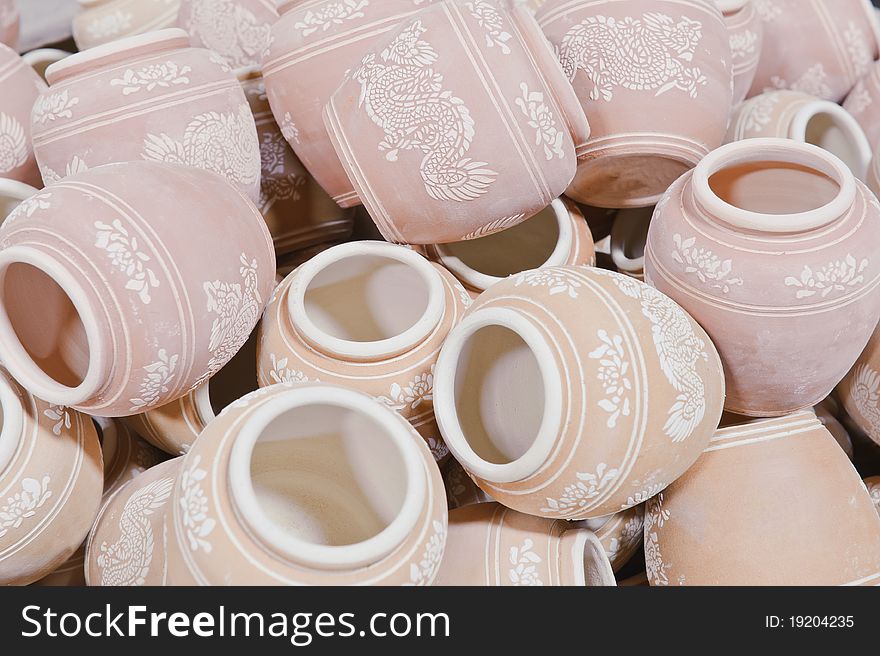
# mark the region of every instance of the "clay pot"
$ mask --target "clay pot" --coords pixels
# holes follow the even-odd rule
[[[261,387],[281,382],[318,381],[342,385],[363,391],[408,419],[425,439],[438,461],[448,454],[434,422],[433,401],[434,366],[447,333],[457,324],[471,298],[451,274],[411,250],[385,242],[352,242],[323,251],[294,271],[275,291],[261,323],[258,350],[258,379]]]
[[[81,51],[124,38],[171,27],[175,24],[181,0],[78,0],[82,11],[73,18],[73,37],[78,49]]]
[[[22,60],[33,69],[45,82],[46,69],[53,64],[73,54],[64,50],[49,48],[43,48],[30,51],[22,55]]]
[[[779,137],[816,145],[839,157],[859,179],[864,180],[872,157],[872,147],[860,125],[846,110],[835,103],[797,91],[781,90],[767,92],[749,99],[734,111],[726,138],[728,142],[757,137]]]
[[[17,48],[20,28],[20,15],[16,4],[16,0],[0,0],[0,44],[3,44],[13,49]]]
[[[450,457],[441,470],[445,487],[448,507],[451,510],[468,505],[492,502],[492,498],[476,485],[456,459]]]
[[[715,0],[721,11],[729,34],[734,90],[733,95],[733,107],[745,99],[751,86],[758,67],[763,41],[763,23],[758,8],[753,0]]]
[[[483,503],[453,510],[449,514],[449,529],[446,552],[439,568],[436,584],[451,586],[616,586],[610,563],[596,535],[586,529],[572,529],[566,521],[544,519],[519,513],[496,503]]]
[[[654,205],[669,185],[710,151],[722,143],[732,103],[730,38],[720,11],[711,0],[631,0],[591,2],[581,1],[545,4],[537,13],[539,24],[556,49],[592,127],[591,139],[578,149],[578,173],[565,194],[580,202],[601,207],[645,207]]]
[[[36,72],[13,50],[0,43],[0,82],[3,86],[4,92],[0,104],[0,177],[14,179],[38,187],[42,185],[32,147],[30,117],[31,108],[41,92],[46,86]]]
[[[578,526],[593,531],[600,542],[610,562],[612,569],[616,573],[629,562],[643,544],[643,529],[645,508],[643,503],[621,512],[605,517],[574,523]]]
[[[0,224],[11,213],[17,208],[20,203],[38,192],[38,189],[19,181],[5,178],[0,178]]]
[[[617,212],[611,231],[609,249],[612,262],[617,271],[638,280],[644,280],[644,249],[651,220],[655,207],[641,208],[623,209]]]
[[[434,3],[406,20],[391,34],[382,36],[348,74],[323,111],[330,139],[358,195],[386,240],[399,243],[432,244],[477,238],[508,228],[539,212],[565,191],[576,169],[576,148],[589,137],[589,127],[573,92],[529,10],[507,7],[502,0],[447,0]]]
[[[440,474],[422,440],[401,416],[355,390],[320,384],[281,384],[261,389],[236,402],[210,423],[184,459],[165,516],[168,539],[167,580],[169,585],[218,584],[428,585],[433,581],[445,547],[447,514]]]
[[[875,443],[880,444],[880,331],[876,330],[851,369],[836,388],[836,395],[850,419]]]
[[[712,339],[723,359],[727,390],[726,410],[748,416],[777,416],[811,406],[824,399],[854,363],[880,317],[880,261],[874,255],[880,240],[880,205],[839,159],[816,146],[780,139],[748,139],[723,146],[702,160],[695,170],[676,181],[655,210],[645,253],[645,280],[673,298],[700,323]]]
[[[172,402],[150,410],[124,418],[125,423],[150,443],[165,452],[174,455],[184,455],[208,423],[227,406],[257,388],[256,362],[257,358],[257,334],[255,330],[245,343],[216,374],[185,395]]]
[[[648,503],[645,520],[645,550],[648,578],[652,585],[875,585],[880,581],[880,520],[862,481],[842,451],[811,411],[719,429],[701,458],[684,475]]]
[[[104,416],[125,416],[163,405],[187,393],[220,369],[243,344],[256,323],[273,286],[275,258],[269,235],[257,209],[220,176],[184,166],[141,161],[99,167],[67,178],[23,202],[0,227],[0,351],[10,372],[22,385],[43,399]],[[204,256],[193,256],[192,244],[198,244]]]
[[[527,270],[548,266],[595,264],[595,255],[592,235],[583,216],[572,201],[557,199],[542,211],[518,225],[498,233],[473,240],[428,246],[426,250],[428,257],[447,268],[474,297],[497,282],[511,275]]]
[[[34,397],[16,383],[5,370],[0,369],[0,407],[2,411],[2,431],[0,435],[0,585],[26,585],[52,572],[73,554],[86,536],[99,507],[102,487],[102,459],[96,430],[88,417],[63,406],[49,404]]]
[[[259,65],[263,52],[269,46],[271,25],[278,19],[275,0],[179,0],[180,8],[176,24],[188,32],[192,46],[206,48],[219,54],[231,68]]]
[[[274,239],[276,254],[281,255],[305,249],[327,242],[347,239],[353,230],[352,211],[340,208],[317,184],[291,150],[273,116],[269,106],[262,77],[258,69],[248,68],[237,72],[255,120],[260,147],[262,171],[259,202],[258,206]]]
[[[133,37],[68,57],[46,69],[50,87],[43,92],[33,109],[32,122],[35,153],[45,182],[49,184],[74,173],[112,162],[148,160],[184,164],[221,174],[255,201],[259,198],[260,153],[255,124],[243,92],[235,76],[216,63],[216,55],[206,50],[188,47],[186,33],[176,28]]]
[[[869,72],[860,79],[847,96],[842,107],[854,117],[862,128],[872,149],[880,146],[880,62],[872,65]]]
[[[481,295],[446,339],[434,373],[434,404],[438,423],[449,449],[482,489],[506,506],[529,514],[562,519],[584,519],[604,516],[642,503],[684,472],[704,448],[721,415],[724,393],[720,359],[702,329],[672,301],[652,288],[624,275],[593,268],[569,266],[528,271],[498,283]]]
[[[875,476],[864,479],[864,482],[874,506],[879,515],[880,513],[880,476]]]
[[[749,95],[756,95],[768,89],[791,89],[836,102],[841,101],[861,77],[866,74],[877,57],[880,40],[877,20],[870,0],[763,0],[755,5],[763,21],[764,40],[757,71]]]

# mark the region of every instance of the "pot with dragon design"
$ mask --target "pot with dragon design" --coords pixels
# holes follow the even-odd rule
[[[232,68],[251,67],[259,64],[263,53],[270,43],[270,31],[273,23],[278,20],[275,0],[178,0],[180,5],[177,21],[177,25],[188,32],[192,46],[213,50]]]
[[[109,42],[175,26],[180,5],[180,0],[79,0],[80,12],[73,18],[72,27],[73,37],[79,50],[84,50],[105,44]]]

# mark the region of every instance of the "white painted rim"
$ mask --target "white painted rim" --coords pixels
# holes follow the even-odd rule
[[[556,441],[562,417],[562,391],[561,376],[552,351],[536,327],[515,311],[503,308],[480,308],[469,314],[449,335],[441,350],[434,374],[434,411],[441,433],[449,449],[462,466],[472,474],[491,483],[510,483],[526,479],[537,471],[548,459]],[[500,464],[484,460],[470,446],[460,424],[456,410],[455,395],[455,380],[458,361],[466,341],[479,330],[490,326],[502,326],[516,333],[530,348],[538,363],[544,387],[544,414],[537,434],[532,444],[523,455],[510,463]]]
[[[738,12],[745,8],[750,0],[715,0],[715,3],[724,16],[729,16]]]
[[[216,417],[211,401],[210,392],[210,379],[205,381],[190,394],[193,401],[203,428],[205,426]]]
[[[39,193],[38,189],[20,181],[6,178],[0,178],[0,197],[14,201],[18,201],[19,204],[35,194]],[[7,215],[0,218],[0,224],[6,219]]]
[[[28,65],[34,68],[40,65],[44,65],[48,66],[56,63],[72,55],[73,53],[59,49],[49,48],[42,48],[30,51],[22,55],[22,60]]]
[[[830,101],[816,99],[805,104],[796,112],[792,120],[789,131],[790,138],[800,142],[806,142],[806,131],[810,120],[819,115],[825,114],[829,116],[837,127],[845,134],[850,144],[858,152],[859,170],[852,173],[863,181],[873,156],[871,145],[864,131],[855,118],[845,109],[839,105]]]
[[[71,280],[65,268],[55,259],[35,249],[19,245],[14,245],[0,251],[0,350],[3,354],[3,362],[14,378],[32,394],[50,403],[69,406],[81,405],[95,394],[102,384],[101,378],[105,369],[106,356],[100,342],[101,331],[91,302],[83,289]],[[31,359],[15,333],[2,299],[3,283],[8,267],[16,263],[25,263],[39,269],[61,287],[73,304],[85,329],[89,349],[90,359],[86,374],[80,384],[74,387],[66,386],[54,380]]]
[[[736,227],[751,230],[776,233],[811,230],[826,225],[843,215],[853,204],[856,194],[855,177],[845,164],[834,155],[816,146],[788,139],[772,138],[755,138],[730,143],[717,148],[701,160],[694,169],[692,179],[693,194],[697,202],[713,217]],[[825,174],[839,184],[839,192],[827,205],[804,212],[791,214],[764,214],[736,207],[719,198],[710,188],[709,180],[712,175],[728,166],[762,161],[798,164]]]
[[[336,357],[364,360],[392,357],[409,350],[426,339],[441,321],[445,310],[445,293],[441,274],[429,261],[419,254],[405,247],[383,242],[362,241],[342,244],[321,252],[296,269],[291,275],[292,281],[287,294],[287,307],[290,319],[295,328],[306,340],[319,349]],[[320,329],[311,319],[305,305],[305,294],[312,282],[319,273],[343,260],[365,256],[389,259],[404,263],[418,273],[426,286],[428,299],[424,313],[413,325],[399,334],[386,339],[369,342],[361,342],[337,338]]]
[[[0,405],[3,411],[3,424],[0,430],[0,479],[10,464],[21,440],[24,426],[24,414],[21,400],[10,381],[5,373],[0,373]]]
[[[362,393],[340,387],[325,385],[314,385],[289,389],[262,404],[252,412],[235,437],[230,454],[228,468],[230,497],[237,507],[241,517],[258,537],[280,554],[294,562],[325,569],[338,569],[362,567],[378,562],[399,547],[417,528],[426,504],[428,483],[420,448],[406,420]],[[360,543],[342,546],[317,545],[288,535],[266,516],[257,499],[251,479],[250,465],[254,447],[265,428],[282,414],[292,409],[311,405],[333,405],[365,415],[385,429],[387,437],[397,448],[403,462],[407,481],[403,502],[397,516],[378,534]]]
[[[589,551],[596,556],[591,559],[600,571],[601,581],[593,583],[591,587],[609,586],[616,587],[616,581],[612,567],[604,548],[597,536],[592,531],[585,529],[572,529],[576,534],[573,541],[570,555],[575,575],[574,584],[584,588],[587,584],[584,568],[584,562],[588,554],[588,546],[593,548]]]

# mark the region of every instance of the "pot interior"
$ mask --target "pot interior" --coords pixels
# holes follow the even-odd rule
[[[838,119],[829,112],[817,112],[806,124],[804,140],[808,143],[818,146],[840,158],[853,172],[860,172],[864,167],[860,151],[851,132],[846,126],[842,125]]]

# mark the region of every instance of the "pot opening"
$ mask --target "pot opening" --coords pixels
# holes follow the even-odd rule
[[[839,194],[840,187],[833,179],[821,172],[799,164],[784,162],[763,161],[739,164],[722,169],[710,177],[710,187],[717,197],[734,207],[751,212],[774,215],[802,213],[821,208],[831,202]]]
[[[255,329],[240,350],[213,376],[196,393],[196,404],[203,423],[206,424],[213,419],[223,410],[232,403],[258,388],[257,373],[255,364],[257,360],[257,330]]]
[[[607,555],[601,543],[593,532],[587,531],[579,531],[574,546],[572,555],[575,565],[576,584],[589,587],[602,586],[616,586],[615,578]]]
[[[864,132],[855,119],[840,106],[830,102],[817,101],[808,105],[792,126],[793,136],[823,149],[839,157],[857,177],[864,178],[869,163],[872,156],[872,149]]]

